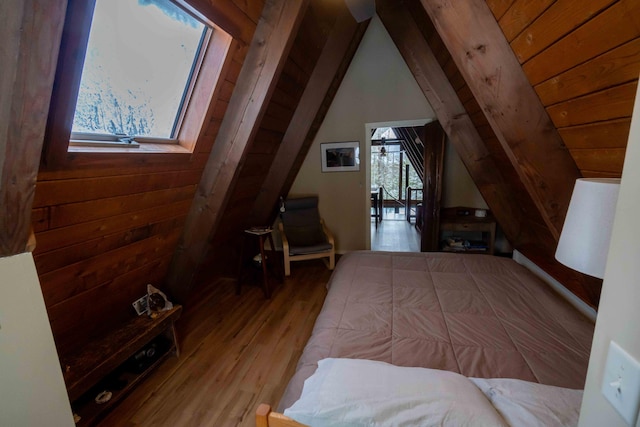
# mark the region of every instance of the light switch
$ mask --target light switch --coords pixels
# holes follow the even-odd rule
[[[609,348],[601,390],[603,394],[627,423],[629,425],[635,425],[637,419],[640,406],[640,363],[631,356],[616,343],[611,340]]]

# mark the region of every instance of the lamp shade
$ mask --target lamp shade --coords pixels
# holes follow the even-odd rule
[[[600,278],[604,278],[604,273],[618,194],[620,179],[596,178],[598,179],[577,179],[555,255],[556,259],[563,264],[577,271]]]

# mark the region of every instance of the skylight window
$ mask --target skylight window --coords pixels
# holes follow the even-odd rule
[[[135,137],[175,140],[202,60],[202,54],[210,37],[212,29],[170,0],[96,0],[95,6],[72,127],[72,140],[90,140],[119,139],[126,142]]]

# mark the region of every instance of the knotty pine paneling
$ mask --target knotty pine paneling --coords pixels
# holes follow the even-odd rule
[[[640,3],[633,0],[597,0],[586,2],[578,0],[553,1],[543,10],[543,2],[516,1],[500,15],[492,8],[493,12],[518,59],[575,161],[584,176],[620,176],[640,67]],[[514,36],[514,19],[523,21],[522,8],[534,9],[538,6],[539,14]]]
[[[59,249],[41,253],[36,252],[34,255],[38,269],[40,275],[78,263],[87,259],[92,258],[135,243],[141,240],[157,235],[161,236],[166,235],[175,229],[182,229],[186,216],[180,216],[159,222],[147,224],[139,227],[127,229],[123,231],[84,241],[75,245],[67,246]]]
[[[587,2],[580,0],[572,0],[533,2],[529,0],[518,0],[499,22],[517,57],[521,63],[526,61],[543,50],[562,37],[592,18],[601,11],[612,4],[615,0],[591,0]],[[505,20],[506,16],[519,14],[522,9],[528,9],[531,13],[528,25],[519,28],[519,35],[513,39],[514,32],[510,22]],[[517,9],[521,9],[512,14],[510,12]]]
[[[530,26],[533,21],[547,8],[554,3],[554,0],[539,0],[535,1],[527,0],[517,0],[511,5],[499,19],[499,23],[505,35],[506,39],[510,42],[526,28]],[[497,16],[494,10],[494,16]]]
[[[178,239],[181,233],[181,229],[173,229],[168,233],[155,235],[151,237],[98,255],[73,264],[67,265],[60,269],[39,275],[45,301],[48,306],[53,306],[91,289],[104,285],[119,276],[135,269],[139,266],[147,264],[160,257],[172,254]]]
[[[637,80],[640,69],[640,37],[582,64],[576,66],[536,86],[536,90],[543,103],[547,106],[605,89],[624,83]]]
[[[420,2],[416,1],[408,1],[408,6],[423,35],[428,42],[435,56],[470,117],[493,160],[499,166],[500,172],[507,181],[516,189],[511,196],[517,199],[518,208],[527,213],[527,221],[541,225],[543,222],[530,198],[524,197],[527,193],[517,172],[513,166],[488,122],[484,113],[474,97],[472,92],[462,76],[446,47],[439,36]],[[532,236],[525,236],[526,231],[532,229],[524,223],[521,227],[525,232],[515,238],[525,242],[531,240]],[[513,1],[506,2],[493,2],[491,7],[504,8],[505,13]],[[479,186],[491,187],[492,183],[478,182]],[[513,245],[519,243],[512,240]],[[466,159],[470,162],[475,159]],[[460,153],[463,157],[466,153]],[[533,236],[537,238],[542,236]]]
[[[165,206],[173,203],[191,199],[195,191],[196,185],[189,185],[184,187],[165,189],[104,199],[58,205],[50,207],[49,220],[50,228],[66,227],[71,225],[114,216],[120,214],[161,206]]]
[[[170,188],[177,188],[187,185],[197,184],[199,178],[197,172],[187,170],[156,173],[91,178],[69,179],[50,181],[38,181],[36,187],[36,193],[33,206],[38,207],[80,202],[99,199],[147,192]]]
[[[558,129],[566,145],[569,149],[589,149],[593,150],[615,148],[626,148],[631,121],[630,117],[608,121],[605,121],[576,126],[566,127]]]
[[[498,21],[506,12],[507,12],[509,8],[514,2],[514,0],[487,0],[487,4]]]
[[[265,129],[259,129],[256,136],[253,146],[253,152],[263,154],[270,154],[274,155],[279,147],[283,137],[282,133]]]
[[[607,148],[602,148],[598,149],[572,149],[570,151],[576,162],[576,163],[581,170],[598,171],[610,173],[620,176],[622,171],[624,159],[625,151],[626,148],[615,148],[611,149]]]
[[[38,172],[37,182],[41,183],[60,180],[71,179],[96,178],[105,177],[148,174],[167,172],[175,172],[199,169],[203,169],[206,163],[208,156],[208,152],[199,152],[201,146],[200,144],[195,148],[199,151],[193,153],[191,162],[181,160],[177,163],[175,159],[168,159],[163,162],[158,161],[151,164],[138,164],[134,158],[123,156],[111,164],[107,166],[103,163],[94,167],[90,166],[91,162],[80,164],[77,168],[55,169],[45,169],[43,165]]]
[[[171,254],[121,275],[103,286],[84,292],[63,303],[47,307],[49,317],[57,348],[62,360],[68,354],[73,354],[74,349],[86,342],[97,337],[104,335],[118,325],[130,319],[133,314],[130,303],[146,293],[146,283],[160,283],[166,274],[167,268],[173,254]],[[126,310],[121,308],[126,301]]]
[[[237,274],[237,257],[243,234],[242,230],[252,224],[247,224],[247,217],[269,172],[275,156],[304,90],[314,69],[336,15],[336,9],[316,0],[310,3],[273,94],[255,137],[249,146],[239,173],[239,177],[231,193],[227,207],[217,228],[211,238],[213,249],[222,246],[234,249],[216,255],[211,253],[207,255],[207,268],[218,268],[226,274],[233,275]]]
[[[592,123],[619,118],[629,117],[629,112],[632,111],[635,95],[637,88],[637,81],[633,81],[628,83],[579,97],[547,107],[547,111],[557,128],[561,128]]]
[[[76,224],[66,227],[51,229],[36,234],[38,246],[35,253],[41,253],[80,243],[84,241],[148,224],[162,221],[171,218],[186,215],[191,204],[191,200],[184,200],[172,204],[156,206],[138,211],[121,214],[102,219]]]
[[[240,9],[257,25],[258,21],[260,18],[262,11],[264,2],[260,1],[250,0],[232,0],[235,5]]]
[[[524,63],[523,68],[532,84],[536,85],[558,74],[638,37],[640,30],[640,4],[635,0],[619,0],[577,28],[555,42],[534,57]],[[577,7],[584,7],[591,2],[578,2]],[[516,56],[520,56],[519,51],[515,50]]]
[[[146,284],[151,283],[161,288],[170,262],[176,249],[198,184],[219,130],[248,50],[247,42],[235,39],[232,43],[220,77],[219,88],[214,96],[201,132],[202,136],[189,160],[162,155],[161,161],[148,164],[138,161],[135,155],[117,157],[110,165],[87,162],[62,169],[41,169],[38,176],[32,217],[37,243],[34,257],[58,350],[61,355],[72,354],[75,348],[109,331],[135,314],[130,303],[146,293]],[[237,32],[245,37],[254,33],[264,1],[245,2],[228,0],[219,10],[233,10],[234,21],[254,24]]]

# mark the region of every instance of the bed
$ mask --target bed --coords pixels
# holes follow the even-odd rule
[[[321,360],[332,358],[378,361],[399,367],[415,367],[449,371],[468,378],[513,379],[569,390],[581,390],[584,386],[594,325],[530,272],[511,259],[490,256],[443,253],[403,253],[362,251],[350,253],[342,257],[328,284],[328,293],[309,340],[278,407],[280,413],[300,398],[305,380],[315,373]]]

